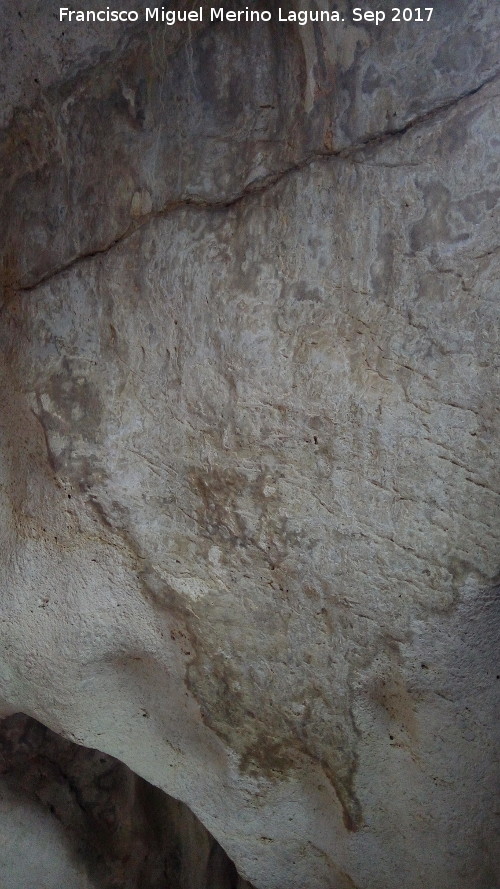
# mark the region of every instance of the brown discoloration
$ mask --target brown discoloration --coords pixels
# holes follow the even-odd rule
[[[198,470],[190,473],[189,479],[198,496],[197,518],[200,529],[208,541],[221,544],[223,554],[237,548],[250,549],[264,567],[274,569],[283,559],[283,547],[286,543],[286,517],[277,517],[278,496],[274,489],[275,478],[265,471],[253,469],[248,475],[239,470],[208,468],[203,471]]]
[[[342,808],[347,830],[357,830],[361,822],[361,809],[354,791],[356,764],[356,735],[349,709],[341,705],[337,730],[327,730],[328,719],[338,710],[333,672],[331,699],[321,689],[322,681],[305,682],[300,692],[289,690],[303,714],[299,724],[293,714],[292,700],[280,700],[274,697],[274,676],[279,687],[288,679],[289,621],[298,607],[303,609],[304,627],[316,628],[325,640],[339,632],[340,622],[335,629],[330,610],[317,604],[325,600],[312,585],[287,572],[284,566],[291,552],[299,551],[303,541],[279,517],[280,497],[276,490],[269,496],[272,479],[262,473],[246,476],[240,471],[229,472],[212,469],[202,473],[193,473],[190,480],[199,497],[198,524],[210,545],[219,544],[223,564],[238,566],[240,552],[248,553],[254,566],[259,565],[264,589],[269,590],[269,606],[260,630],[259,615],[248,614],[254,632],[259,633],[259,644],[265,643],[267,678],[263,686],[249,675],[238,653],[233,650],[231,659],[223,655],[225,645],[223,625],[208,638],[202,636],[198,628],[210,619],[210,603],[197,603],[194,607],[200,622],[189,620],[194,656],[188,668],[188,685],[200,704],[203,720],[239,754],[241,770],[256,777],[263,775],[272,781],[282,780],[311,760],[317,764],[334,789]],[[306,639],[295,639],[296,656],[292,659],[297,665],[301,658],[308,659],[303,647]]]
[[[371,696],[374,701],[384,708],[392,724],[400,728],[414,741],[418,741],[417,723],[415,715],[416,701],[409,691],[401,674],[396,673],[391,675],[387,674],[385,678],[381,678],[374,682],[371,689]]]

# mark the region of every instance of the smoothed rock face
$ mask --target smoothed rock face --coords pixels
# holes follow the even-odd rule
[[[428,28],[213,26],[187,36],[180,28],[161,52],[159,32],[137,33],[88,70],[46,86],[43,109],[18,108],[3,136],[8,177],[2,325],[3,387],[3,596],[1,694],[7,707],[32,713],[59,733],[120,758],[141,776],[189,805],[257,889],[492,889],[498,852],[492,822],[496,777],[493,756],[498,671],[493,663],[498,617],[498,166],[498,8],[479,2],[438,4]]]

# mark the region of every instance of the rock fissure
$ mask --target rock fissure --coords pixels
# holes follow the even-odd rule
[[[278,172],[270,174],[262,181],[257,180],[249,184],[237,195],[228,200],[221,199],[212,201],[198,200],[194,197],[174,200],[163,208],[150,214],[138,223],[128,228],[106,245],[75,257],[60,268],[41,277],[36,281],[20,287],[8,285],[13,291],[10,298],[13,298],[16,292],[22,293],[31,292],[43,284],[71,269],[80,263],[107,253],[125,241],[138,230],[155,219],[160,219],[182,208],[217,211],[230,208],[238,204],[247,197],[259,194],[272,188],[286,177],[302,170],[314,163],[322,160],[326,161],[336,159],[353,161],[360,164],[365,162],[355,158],[360,152],[383,145],[390,139],[399,138],[420,125],[435,119],[453,109],[463,101],[475,95],[498,79],[497,71],[476,87],[451,99],[446,102],[419,115],[400,128],[384,131],[363,139],[349,147],[329,152],[315,152],[306,158]],[[482,258],[493,254],[496,250],[491,250],[475,258]],[[0,306],[0,316],[5,307]]]

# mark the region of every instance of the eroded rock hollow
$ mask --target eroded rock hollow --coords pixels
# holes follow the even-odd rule
[[[341,1],[342,23],[209,23],[195,24],[71,28],[31,0],[5,10],[3,41],[7,61],[2,122],[2,387],[0,692],[5,713],[26,712],[62,737],[116,758],[147,781],[189,806],[234,862],[240,876],[262,889],[494,889],[500,855],[494,827],[496,791],[494,702],[498,699],[498,386],[499,7],[490,0],[437,0],[428,23],[354,23],[351,3]]]
[[[169,797],[134,774],[123,764],[99,751],[90,750],[60,737],[24,714],[15,714],[0,722],[0,872],[3,886],[12,889],[95,889],[253,889],[238,877],[234,864],[185,805]]]

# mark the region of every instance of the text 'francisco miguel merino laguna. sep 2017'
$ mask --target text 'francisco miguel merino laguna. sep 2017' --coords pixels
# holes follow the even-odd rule
[[[161,7],[147,8],[140,10],[121,10],[108,7],[98,10],[76,10],[65,7],[59,7],[59,21],[64,22],[80,23],[87,22],[97,23],[130,22],[144,21],[152,24],[161,23],[172,26],[176,24],[202,22],[228,22],[239,23],[268,22],[272,20],[283,23],[295,23],[303,26],[313,22],[342,23],[346,21],[379,25],[386,22],[410,23],[425,23],[431,20],[434,7],[396,7],[386,10],[354,7],[348,16],[336,10],[308,10],[292,11],[279,8],[273,11],[267,10],[256,10],[248,7],[238,10],[227,10],[222,7],[211,7],[205,10],[202,6],[193,10],[174,10]]]

